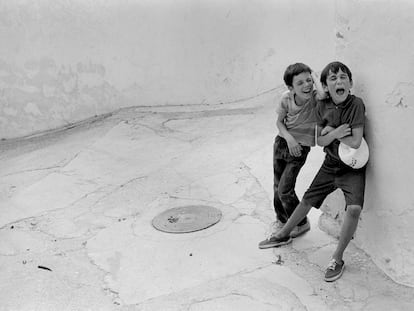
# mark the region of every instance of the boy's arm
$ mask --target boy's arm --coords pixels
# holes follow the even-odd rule
[[[289,133],[283,121],[287,113],[285,110],[283,110],[279,112],[278,117],[276,123],[279,130],[279,135],[285,139],[288,145],[289,151],[289,152],[292,156],[299,157],[301,154],[302,147],[298,144],[294,137]]]
[[[350,136],[352,131],[348,124],[343,124],[338,127],[329,131],[325,135],[321,135],[323,129],[318,126],[318,131],[317,144],[320,146],[326,146],[330,144],[336,139],[340,140],[346,137],[346,136]]]
[[[344,136],[339,139],[340,141],[350,147],[355,149],[360,147],[363,135],[364,130],[365,118],[365,106],[362,99],[355,97],[354,103],[351,112],[350,125],[352,128],[351,132],[348,136]]]
[[[335,129],[329,126],[326,127],[320,130],[318,128],[318,145],[323,146],[329,145],[334,139],[338,139],[341,142],[352,148],[357,149],[360,145],[362,140],[363,134],[363,127],[358,127],[351,130],[348,124],[345,124]],[[341,137],[341,135],[345,135]]]
[[[362,127],[356,127],[358,128],[353,128],[350,135],[345,137],[339,138],[339,142],[340,141],[345,144],[352,148],[356,149],[360,147],[363,135],[364,128]]]
[[[311,76],[312,76],[316,92],[316,98],[320,100],[325,99],[327,96],[327,94],[323,88],[322,83],[321,85],[320,79],[317,73],[313,71],[312,70]]]
[[[335,128],[328,125],[324,127],[323,127],[321,131],[320,135],[323,136],[335,129]]]

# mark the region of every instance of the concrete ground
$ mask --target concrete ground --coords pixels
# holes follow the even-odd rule
[[[395,284],[375,266],[367,255],[351,243],[345,255],[346,269],[342,278],[333,283],[323,282],[323,272],[337,241],[318,229],[319,211],[313,210],[310,215],[312,230],[289,245],[275,249],[261,250],[256,246],[269,232],[269,227],[274,218],[272,207],[272,143],[276,132],[274,107],[272,102],[275,92],[238,103],[211,106],[140,107],[122,110],[107,117],[84,123],[68,129],[16,141],[3,141],[0,145],[0,310],[318,310],[414,310],[414,289]],[[217,208],[223,213],[221,221],[207,229],[191,233],[174,234],[158,231],[150,224],[153,218],[166,209],[188,205],[205,205]],[[297,189],[301,196],[321,163],[324,153],[315,147],[299,178]]]

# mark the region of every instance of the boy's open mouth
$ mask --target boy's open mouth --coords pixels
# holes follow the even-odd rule
[[[343,95],[345,93],[345,89],[341,88],[337,88],[339,89],[336,89],[336,93],[339,95]]]

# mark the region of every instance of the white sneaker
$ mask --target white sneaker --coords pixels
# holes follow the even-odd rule
[[[285,224],[279,221],[280,220],[275,220],[270,224],[268,229],[266,233],[266,236],[271,236],[275,234],[281,230],[281,229],[284,225]]]
[[[310,223],[308,219],[307,218],[307,222],[304,224],[300,226],[296,226],[292,231],[291,230],[290,237],[295,238],[299,236],[304,234],[305,233],[310,230]]]
[[[273,229],[273,231],[279,231],[285,224],[278,220],[274,221],[271,225]]]

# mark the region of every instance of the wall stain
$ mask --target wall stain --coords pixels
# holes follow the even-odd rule
[[[386,104],[392,107],[403,109],[412,108],[412,104],[414,100],[414,83],[406,82],[401,82],[396,85],[392,91],[386,98]]]
[[[341,32],[337,31],[339,32],[336,32],[336,37],[342,39],[344,38],[344,36]]]
[[[75,65],[64,65],[58,66],[53,58],[28,59],[21,68],[0,59],[0,121],[0,127],[1,139],[15,138],[64,126],[71,122],[76,122],[97,115],[108,113],[116,107],[121,96],[121,92],[105,80],[105,67],[101,64],[89,62],[80,62]]]

